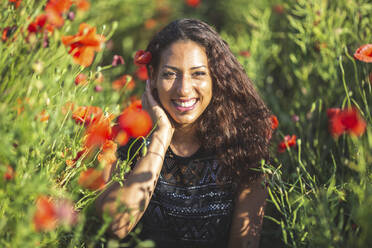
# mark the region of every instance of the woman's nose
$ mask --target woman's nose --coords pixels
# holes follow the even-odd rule
[[[178,79],[177,86],[177,93],[181,96],[188,96],[192,89],[192,82],[190,78],[186,75],[184,75]]]

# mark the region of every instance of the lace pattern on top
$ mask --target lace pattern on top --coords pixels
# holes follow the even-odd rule
[[[168,247],[202,248],[207,247],[227,247],[234,203],[234,199],[236,187],[232,180],[231,174],[223,172],[222,165],[217,161],[213,155],[206,154],[201,147],[194,155],[186,158],[175,155],[169,148],[166,154],[163,166],[155,190],[148,207],[145,212],[140,222],[143,227],[141,235],[142,239],[150,239],[155,241],[157,247],[165,248]]]

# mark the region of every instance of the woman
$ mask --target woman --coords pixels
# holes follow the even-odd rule
[[[109,230],[119,238],[123,238],[140,222],[143,230],[141,237],[154,240],[158,247],[258,247],[266,194],[263,184],[263,174],[251,169],[259,167],[261,159],[268,159],[268,142],[271,131],[268,110],[241,66],[226,44],[212,28],[203,22],[190,19],[181,19],[171,23],[158,33],[148,45],[147,50],[153,57],[147,65],[150,76],[141,102],[157,124],[156,130],[152,133],[146,154],[137,160],[123,185],[115,184],[102,193],[97,202],[97,207],[100,212],[106,211],[114,218]]]

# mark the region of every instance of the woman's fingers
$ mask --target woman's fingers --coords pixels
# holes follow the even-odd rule
[[[159,105],[154,98],[151,91],[150,80],[147,80],[146,83],[145,93],[147,97],[148,102],[151,107],[158,106],[159,106]]]

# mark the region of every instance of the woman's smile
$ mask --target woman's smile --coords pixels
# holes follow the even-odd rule
[[[196,105],[198,101],[198,99],[196,98],[191,98],[193,99],[182,100],[178,99],[176,100],[172,100],[173,105],[174,103],[175,108],[181,112],[189,111],[193,109]]]

